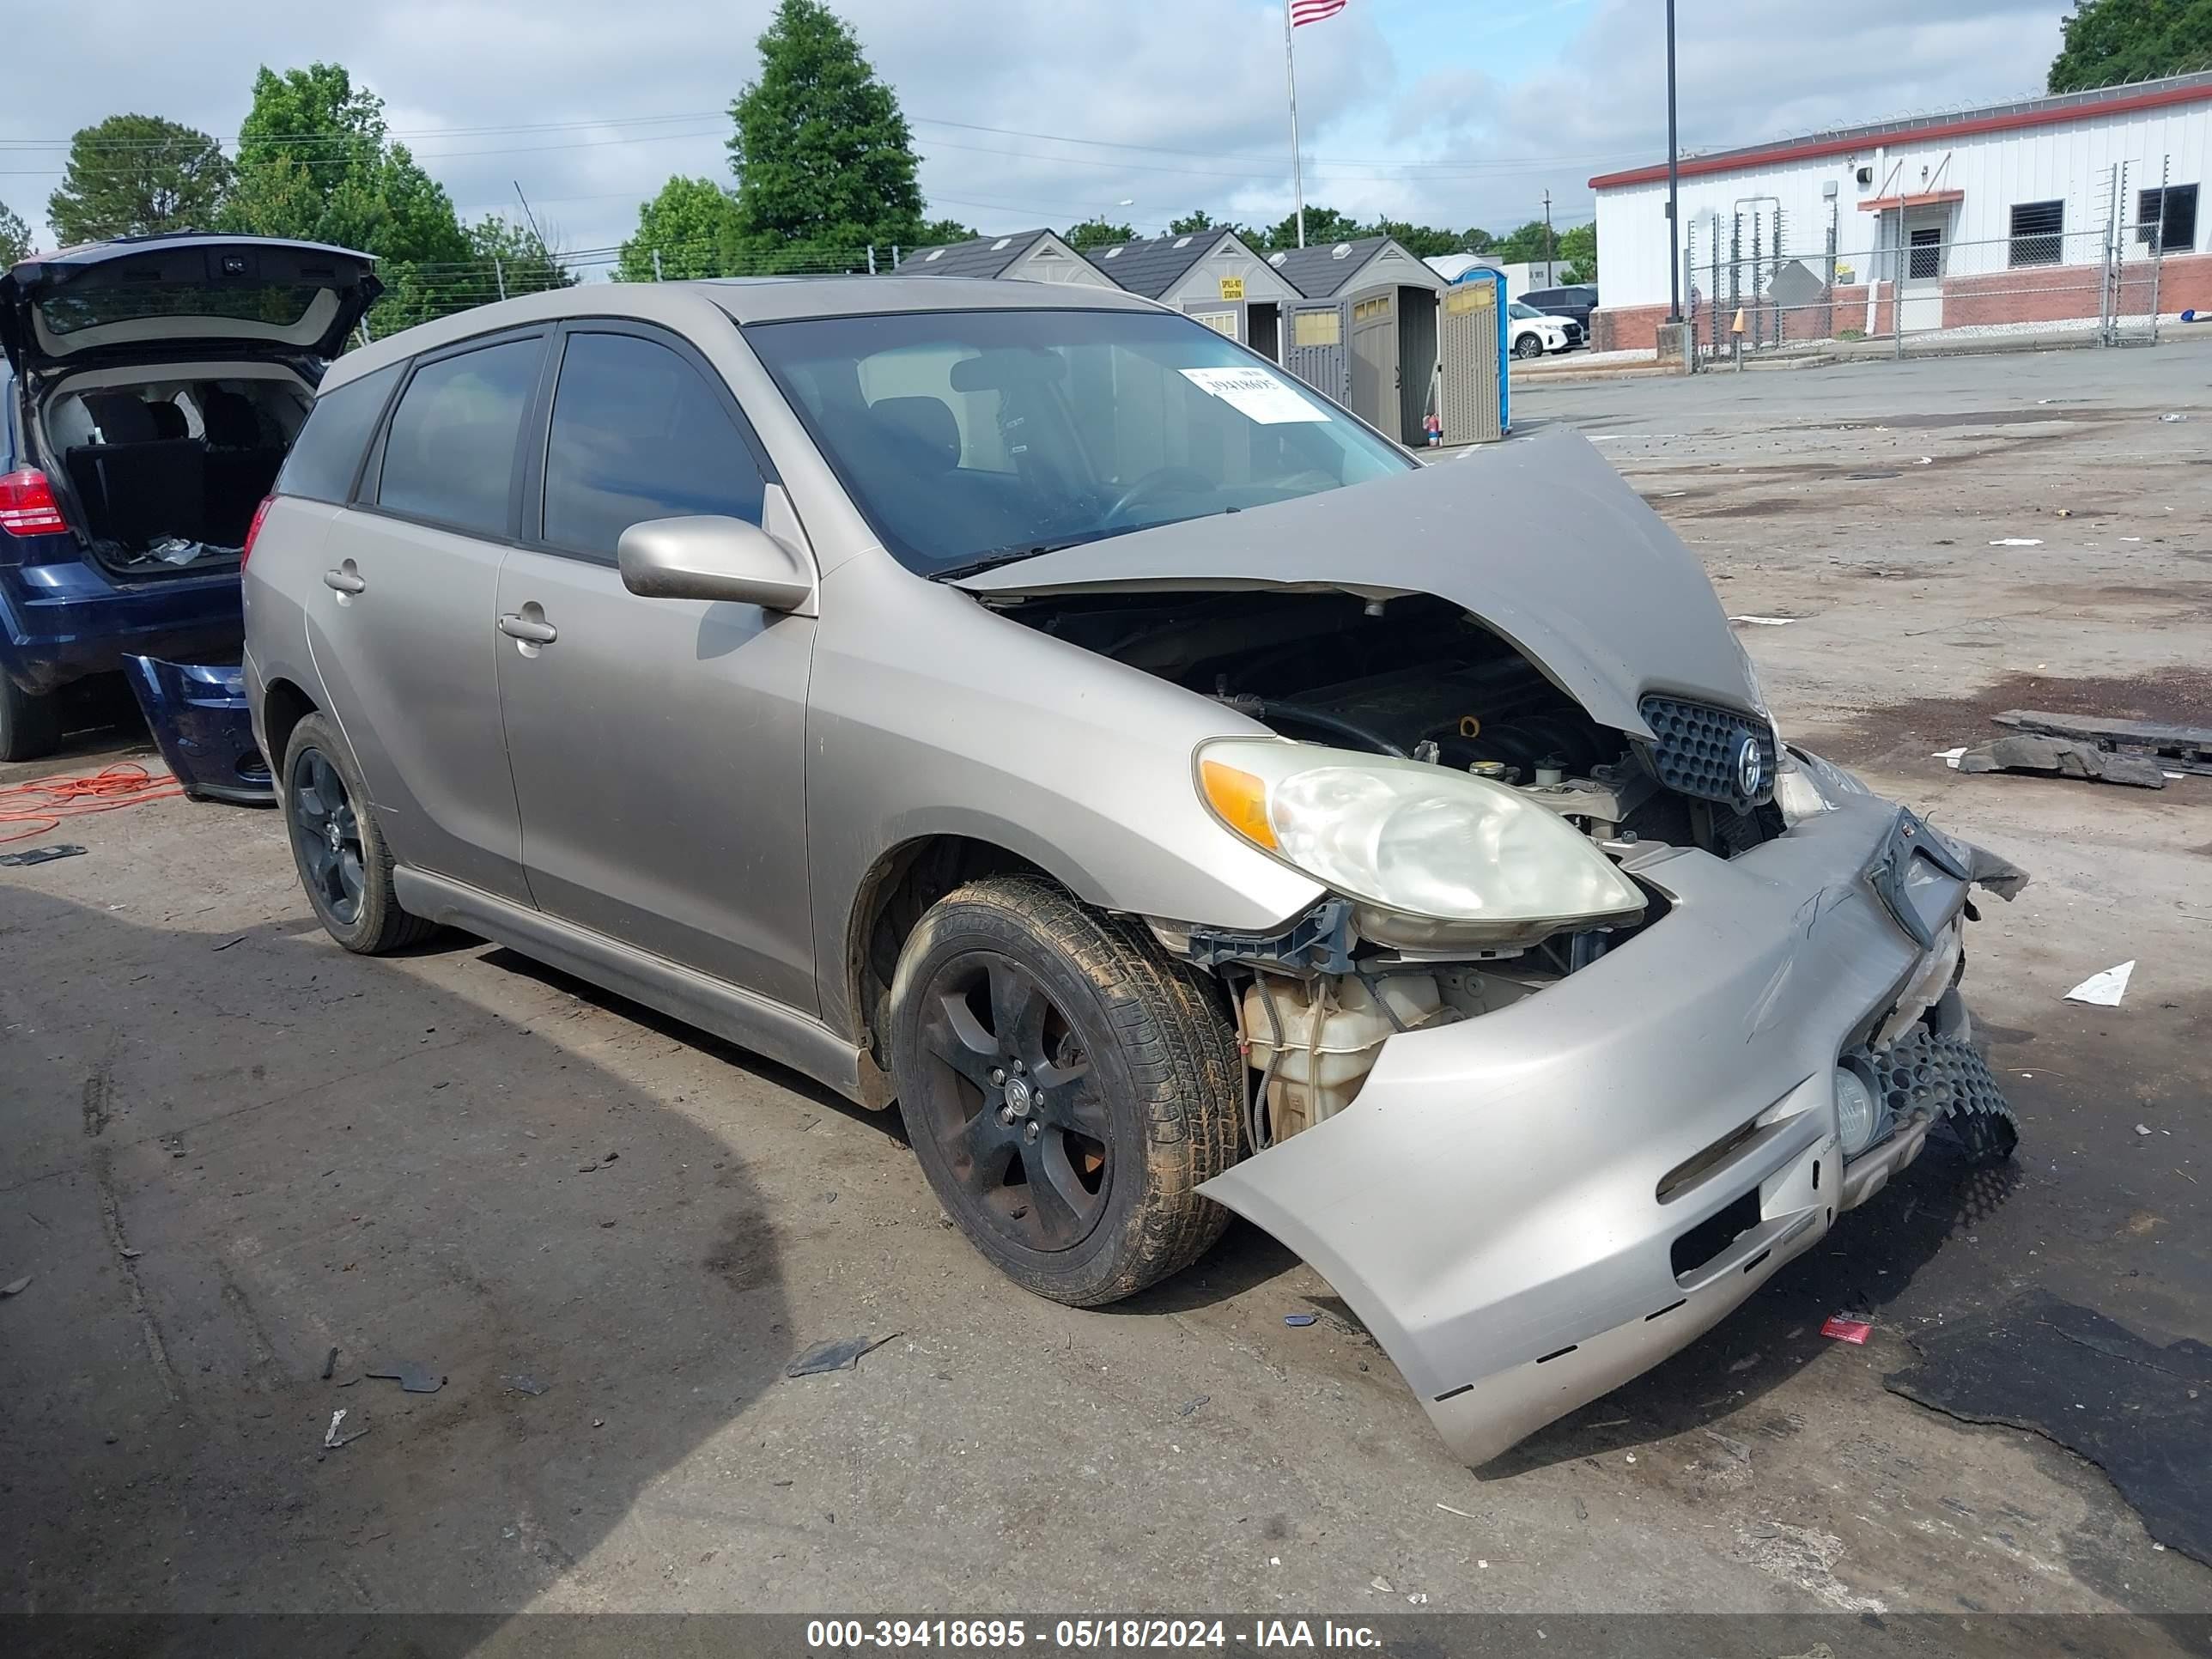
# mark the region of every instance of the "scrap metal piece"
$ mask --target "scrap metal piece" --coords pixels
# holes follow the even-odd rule
[[[2019,1138],[2017,1118],[1986,1062],[1963,1036],[1937,1035],[1923,1024],[1871,1059],[1886,1109],[1900,1122],[1915,1110],[1926,1110],[1935,1117],[1935,1133],[1963,1152],[1975,1164],[2001,1163],[2014,1154]]]
[[[2212,775],[2212,727],[2124,719],[2070,715],[2042,711],[2014,709],[1992,716],[1995,724],[2157,759],[2166,769]]]
[[[2093,743],[2044,735],[2019,735],[1997,738],[1966,750],[1957,760],[1961,773],[2013,772],[2044,774],[2161,790],[2166,783],[2160,763],[2155,757],[2100,749]]]
[[[880,1339],[858,1338],[823,1342],[806,1350],[787,1366],[785,1376],[793,1378],[843,1369],[856,1369],[860,1358],[890,1341],[902,1333],[895,1333]]]
[[[416,1362],[402,1360],[386,1362],[379,1367],[369,1370],[364,1374],[372,1378],[399,1381],[404,1392],[432,1393],[442,1387],[447,1378]]]
[[[85,854],[88,849],[81,845],[58,843],[18,852],[0,854],[0,866],[17,867],[35,866],[45,862]]]

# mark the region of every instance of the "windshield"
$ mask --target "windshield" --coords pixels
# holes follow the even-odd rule
[[[1196,322],[1164,313],[1054,309],[886,314],[750,325],[744,333],[877,533],[908,569],[935,576],[1155,526],[1279,501],[1401,472],[1418,464],[1271,364]]]
[[[1511,303],[1510,310],[1511,315],[1518,319],[1540,319],[1547,315],[1523,301],[1517,301]]]
[[[46,331],[55,336],[142,319],[200,317],[263,323],[286,329],[300,324],[326,290],[318,284],[231,285],[106,283],[87,282],[64,287],[36,302]]]

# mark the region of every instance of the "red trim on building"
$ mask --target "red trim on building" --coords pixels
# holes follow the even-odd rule
[[[2114,98],[2105,102],[1963,118],[1923,127],[1826,139],[1800,139],[1759,149],[1683,159],[1678,166],[1680,177],[1694,177],[1731,173],[1778,162],[1856,153],[1881,146],[1923,143],[1990,133],[2068,124],[2188,103],[2212,101],[2212,84],[2170,88]],[[1662,181],[1668,176],[1664,162],[1656,165],[1593,177],[1589,187],[1601,189]]]
[[[1964,201],[1964,190],[1951,190],[1867,199],[1857,204],[1860,211],[1885,211],[1957,203]]]

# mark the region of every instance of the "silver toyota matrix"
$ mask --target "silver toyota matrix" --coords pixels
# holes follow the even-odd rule
[[[899,1107],[924,1176],[981,1254],[1027,1290],[1077,1306],[1120,1299],[1190,1265],[1237,1212],[1305,1258],[1367,1324],[1459,1455],[1476,1464],[1692,1341],[1942,1134],[1973,1158],[2009,1156],[2016,1133],[1957,989],[1976,884],[2010,898],[2025,876],[1784,741],[1697,561],[1584,440],[1557,428],[1427,466],[1263,359],[1186,318],[1121,293],[1025,283],[860,277],[576,288],[488,306],[377,342],[334,365],[247,544],[246,672],[302,883],[323,924],[349,951],[387,952],[445,925],[494,940],[798,1068],[869,1108]]]

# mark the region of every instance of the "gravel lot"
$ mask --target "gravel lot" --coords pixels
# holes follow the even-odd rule
[[[1172,1609],[2039,1613],[2212,1611],[2212,1571],[2152,1540],[2100,1470],[2032,1434],[1942,1417],[1883,1390],[1915,1335],[2039,1285],[2161,1341],[2212,1335],[2212,1233],[2203,1218],[2212,1076],[2212,778],[2148,792],[1950,772],[1934,752],[1991,734],[1990,711],[2036,705],[2212,722],[2212,404],[2202,345],[1583,385],[1516,392],[1517,417],[1583,428],[1695,546],[1734,614],[1793,619],[1741,629],[1787,729],[2034,872],[2017,904],[1985,903],[1968,981],[2024,1125],[2018,1164],[1975,1178],[1934,1153],[1692,1350],[1474,1474],[1450,1460],[1396,1374],[1310,1270],[1245,1227],[1187,1276],[1114,1310],[1077,1313],[1030,1297],[994,1275],[941,1219],[892,1121],[501,950],[456,939],[391,962],[348,957],[311,923],[273,814],[169,800],[71,825],[90,856],[0,873],[0,1281],[33,1275],[0,1314],[0,1607],[23,1612]],[[817,1340],[886,1339],[854,1371],[787,1381],[785,1363]],[[2139,965],[2117,1011],[2061,1000],[2087,974],[2132,957]],[[1820,1320],[1850,1307],[1875,1323],[1863,1349],[1821,1340]],[[410,1359],[447,1378],[432,1395],[361,1376]],[[112,732],[78,746],[68,770],[148,751]],[[2086,1626],[2084,1650],[2142,1651],[2117,1625]],[[366,1437],[323,1450],[337,1409]]]

